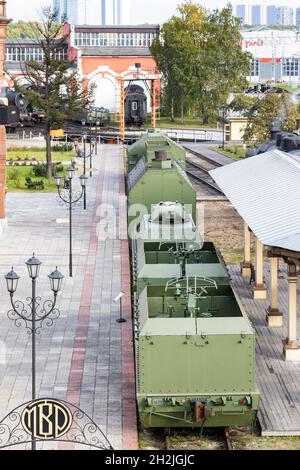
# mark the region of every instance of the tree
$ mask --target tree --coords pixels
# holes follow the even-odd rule
[[[30,22],[20,21],[16,23],[10,23],[8,26],[8,38],[11,39],[33,39],[35,38],[33,30],[34,31],[36,26],[36,22]]]
[[[44,121],[44,129],[46,144],[46,154],[47,178],[52,178],[52,173],[51,137],[50,131],[54,129],[64,128],[67,120],[75,117],[79,111],[90,104],[92,97],[92,91],[81,90],[77,69],[74,63],[66,57],[66,53],[67,41],[69,33],[64,31],[63,24],[59,23],[59,18],[56,11],[53,11],[50,7],[46,7],[41,10],[41,22],[32,24],[32,31],[38,46],[42,52],[42,61],[27,61],[22,69],[28,83],[27,86],[16,84],[16,88],[25,94],[33,106],[43,111],[45,116]]]
[[[184,106],[195,108],[206,123],[211,115],[215,117],[219,106],[225,103],[229,92],[241,89],[246,86],[246,78],[249,72],[250,64],[250,53],[243,52],[241,46],[242,37],[240,31],[240,21],[232,15],[232,9],[230,5],[225,8],[211,12],[190,1],[187,1],[178,7],[178,15],[173,17],[162,26],[160,37],[156,38],[151,47],[151,51],[163,76],[165,90],[169,98],[170,117],[174,118],[174,107],[176,103],[180,102],[181,112],[183,116]]]
[[[234,111],[239,112],[248,119],[244,132],[243,139],[247,144],[255,145],[260,144],[271,139],[271,135],[274,124],[278,124],[282,130],[292,132],[297,128],[297,121],[299,118],[299,104],[294,103],[289,92],[276,93],[275,91],[260,95],[249,96],[241,95],[237,96],[231,103],[230,108]]]

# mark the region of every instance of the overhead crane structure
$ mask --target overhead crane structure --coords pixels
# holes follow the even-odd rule
[[[125,107],[126,91],[133,82],[143,82],[145,85],[150,97],[151,103],[151,127],[154,128],[156,127],[156,112],[159,107],[159,101],[160,97],[158,91],[158,84],[160,89],[161,75],[157,69],[141,69],[141,64],[137,63],[136,62],[134,70],[129,71],[125,76],[120,76],[118,79],[120,90],[120,120],[119,137],[121,141],[125,141]]]

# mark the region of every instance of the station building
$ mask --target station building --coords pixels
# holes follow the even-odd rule
[[[95,85],[95,106],[108,108],[111,112],[119,112],[120,105],[121,81],[126,85],[131,79],[144,78],[148,81],[155,80],[155,86],[158,92],[160,88],[160,77],[156,68],[156,64],[149,49],[154,39],[159,33],[159,25],[125,26],[77,26],[65,25],[69,35],[65,50],[61,54],[63,59],[69,58],[77,64],[79,74],[85,86]],[[35,40],[6,40],[6,69],[10,76],[16,79],[21,79],[24,74],[23,63],[29,60],[43,60],[43,53]],[[141,80],[140,85],[144,88],[148,98],[148,107],[150,111],[151,101],[146,84]],[[136,65],[138,63],[138,72]]]
[[[95,85],[95,105],[99,107],[103,106],[113,112],[118,112],[120,108],[120,84],[123,79],[126,87],[126,80],[137,79],[136,64],[139,63],[139,78],[155,79],[157,92],[160,88],[160,77],[156,68],[156,64],[149,49],[154,39],[159,33],[160,29],[158,25],[102,26],[80,25],[72,26],[67,23],[66,28],[69,33],[69,38],[61,58],[69,58],[77,64],[78,70],[83,82],[87,87],[90,83]],[[251,65],[251,72],[248,78],[250,83],[275,82],[279,81],[296,85],[300,83],[300,32],[296,30],[273,30],[266,27],[259,27],[254,29],[243,31],[242,48],[252,54]],[[22,62],[30,60],[43,60],[43,54],[35,40],[6,40],[6,68],[10,76],[14,78],[23,77]],[[148,88],[144,83],[140,82],[148,96],[148,111],[151,107],[151,100],[148,92]]]

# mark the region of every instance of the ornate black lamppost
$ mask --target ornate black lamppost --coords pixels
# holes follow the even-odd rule
[[[82,151],[79,147],[78,142],[78,140],[75,140],[74,144],[77,157],[83,159],[84,165],[84,170],[83,175],[86,176],[86,160],[90,158],[90,177],[92,177],[92,158],[95,147],[95,144],[94,139],[90,144],[90,152],[88,155],[86,152],[86,148],[87,134],[85,131],[83,134],[83,145],[84,143],[83,149],[83,153]],[[86,189],[84,186],[84,199],[83,197],[84,205],[84,209],[85,211],[87,207],[86,200]]]
[[[72,188],[72,184],[74,176],[75,169],[72,167],[68,167],[68,178],[65,182],[63,189],[62,186],[62,181],[63,177],[60,175],[55,175],[55,180],[58,192],[59,199],[65,204],[69,207],[69,276],[73,278],[73,266],[72,243],[72,206],[76,204],[80,201],[82,197],[85,193],[86,187],[86,180],[89,178],[85,175],[81,175],[79,179],[81,184],[81,192],[74,192]]]
[[[26,263],[28,270],[29,276],[32,282],[32,290],[31,297],[27,297],[26,302],[19,300],[14,300],[14,295],[17,289],[18,283],[20,278],[13,269],[5,276],[7,287],[10,297],[12,309],[8,311],[8,318],[14,321],[15,325],[19,327],[24,324],[28,332],[32,337],[32,400],[36,400],[36,334],[39,334],[44,324],[52,327],[53,321],[59,317],[60,311],[56,308],[57,294],[61,289],[64,276],[57,269],[48,276],[50,281],[50,286],[54,296],[53,300],[47,300],[43,301],[40,297],[36,295],[36,282],[39,276],[41,263],[34,255]],[[32,450],[36,450],[36,444],[34,435],[32,435]]]

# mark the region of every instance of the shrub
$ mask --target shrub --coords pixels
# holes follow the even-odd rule
[[[47,169],[46,164],[39,164],[33,167],[33,173],[35,177],[40,177],[45,178],[47,175]],[[63,172],[64,168],[62,164],[60,162],[59,164],[55,163],[53,164],[52,165],[52,172],[53,174]]]
[[[9,180],[13,181],[14,184],[16,188],[19,188],[20,186],[20,170],[16,168],[14,169],[12,169],[9,174]]]
[[[65,143],[63,144],[56,144],[52,146],[52,151],[55,152],[68,152],[73,150],[73,145],[69,143]]]

